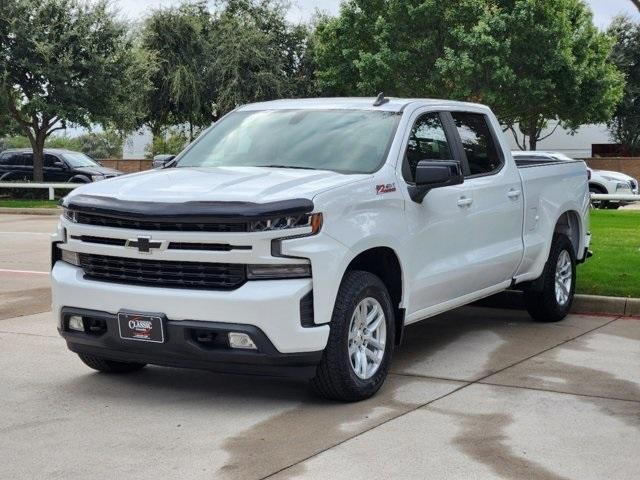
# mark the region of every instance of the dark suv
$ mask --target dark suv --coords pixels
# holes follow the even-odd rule
[[[44,149],[44,182],[63,182],[86,183],[116,176],[121,175],[120,171],[104,167],[83,153],[57,149]],[[33,153],[31,149],[11,149],[0,152],[0,181],[29,181],[33,179]]]

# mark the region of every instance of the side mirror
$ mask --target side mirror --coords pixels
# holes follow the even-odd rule
[[[176,156],[177,155],[169,154],[161,154],[153,157],[153,161],[152,164],[154,169],[162,168],[164,167],[173,160]]]
[[[58,168],[65,169],[66,169],[66,166],[64,162],[57,160],[59,161],[54,161],[53,166]]]
[[[464,180],[460,163],[456,161],[421,160],[416,167],[415,184],[409,186],[409,193],[412,200],[417,203],[421,203],[428,192],[433,189],[447,186],[463,184]]]

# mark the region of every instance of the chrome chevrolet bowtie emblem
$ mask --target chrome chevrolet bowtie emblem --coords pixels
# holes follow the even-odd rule
[[[131,239],[127,240],[125,246],[132,248],[137,248],[140,253],[150,253],[152,249],[156,249],[161,248],[163,242],[157,241],[152,241],[150,236],[140,236],[136,239]]]

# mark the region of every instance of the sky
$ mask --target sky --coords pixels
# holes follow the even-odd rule
[[[587,0],[594,13],[594,22],[598,27],[603,29],[607,27],[613,17],[620,13],[626,13],[640,21],[640,14],[629,0]],[[292,5],[288,15],[289,20],[296,22],[308,20],[317,9],[332,14],[337,13],[340,0],[291,0]],[[113,0],[113,2],[123,15],[133,20],[139,19],[152,9],[180,4],[182,0]]]

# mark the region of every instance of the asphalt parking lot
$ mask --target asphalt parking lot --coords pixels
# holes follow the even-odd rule
[[[5,479],[143,479],[376,478],[481,479],[637,479],[640,471],[640,319],[572,315],[560,324],[535,324],[522,312],[469,307],[430,319],[408,329],[406,341],[395,357],[393,373],[377,397],[357,404],[328,403],[314,398],[304,383],[154,367],[127,376],[108,376],[93,372],[67,351],[50,314],[48,232],[54,231],[56,217],[0,215],[0,478]]]

